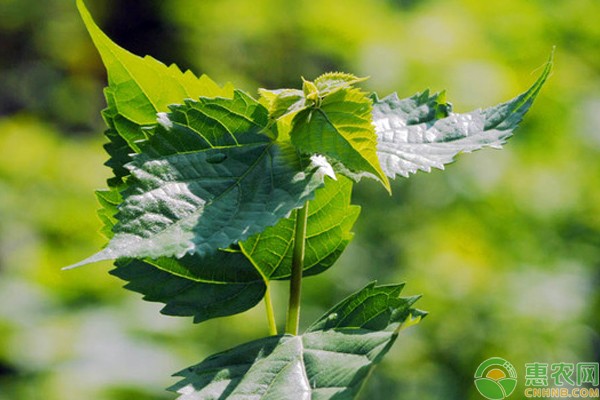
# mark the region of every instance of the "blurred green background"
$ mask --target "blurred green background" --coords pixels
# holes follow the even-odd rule
[[[555,45],[555,71],[515,136],[503,151],[487,150],[460,157],[445,170],[395,180],[391,198],[376,183],[362,182],[355,187],[354,202],[363,206],[354,241],[331,271],[305,280],[302,321],[304,327],[330,306],[375,278],[383,283],[407,281],[406,294],[424,294],[419,306],[432,314],[421,324],[404,332],[366,387],[363,399],[482,399],[472,382],[476,367],[492,355],[509,359],[523,379],[525,362],[596,362],[600,357],[599,317],[600,245],[600,3],[596,0],[464,0],[449,2],[440,0],[202,1],[196,0],[86,1],[100,26],[119,44],[139,55],[147,54],[255,93],[257,88],[300,87],[300,75],[311,79],[326,71],[339,70],[372,77],[364,86],[385,95],[396,90],[402,98],[424,89],[447,90],[455,111],[462,112],[508,100],[531,85]],[[0,0],[0,349],[0,400],[79,400],[174,399],[164,388],[177,381],[169,375],[216,352],[268,334],[262,305],[242,315],[193,325],[190,320],[161,316],[159,304],[142,302],[140,295],[121,289],[122,282],[108,274],[109,262],[61,273],[60,269],[95,252],[103,245],[93,192],[110,176],[102,143],[105,72],[71,0]],[[274,287],[279,321],[282,325],[286,301],[286,283]],[[511,398],[523,398],[524,379]]]

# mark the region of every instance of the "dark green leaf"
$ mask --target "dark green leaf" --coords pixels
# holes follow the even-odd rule
[[[119,221],[114,228],[115,235],[105,249],[77,265],[109,259],[138,258],[181,257],[189,253],[204,256],[262,231],[314,196],[314,190],[323,184],[324,175],[329,173],[330,166],[321,162],[315,157],[309,160],[301,158],[291,145],[273,141],[262,133],[268,122],[267,110],[252,98],[236,90],[233,99],[218,98],[214,99],[201,98],[198,102],[189,100],[183,105],[172,107],[173,113],[160,115],[159,124],[149,134],[149,139],[138,144],[141,150],[127,166],[131,174],[117,217]]]
[[[387,176],[393,178],[397,175],[406,176],[419,170],[429,172],[432,167],[444,169],[444,164],[452,162],[458,153],[475,151],[484,147],[500,148],[510,136],[532,104],[551,71],[552,64],[550,59],[538,80],[528,91],[505,103],[483,110],[477,110],[464,114],[451,114],[449,105],[440,100],[437,95],[429,96],[428,92],[400,100],[395,93],[381,100],[375,98],[372,112],[378,138],[377,152],[382,169]]]
[[[177,373],[185,379],[170,389],[181,394],[178,400],[245,400],[251,398],[257,400],[307,400],[311,399],[326,400],[353,400],[373,367],[382,359],[396,339],[401,327],[416,323],[426,314],[411,307],[418,297],[398,298],[403,285],[377,286],[372,283],[330,310],[301,336],[274,336],[258,340],[215,355],[196,365]]]
[[[160,311],[165,315],[178,316],[193,316],[195,324],[213,318],[232,315],[248,310],[254,306],[263,298],[266,288],[263,278],[240,250],[220,250],[213,255],[202,258],[196,255],[187,255],[180,259],[168,258],[164,257],[157,260],[133,260],[116,262],[112,274],[128,282],[124,288],[143,294],[144,300],[165,303],[165,307]],[[105,223],[106,229],[102,231],[110,240],[113,235],[112,228],[117,221],[113,216],[116,212],[116,206],[122,202],[118,189],[96,191],[99,202],[103,207],[99,212],[101,218]]]
[[[153,265],[139,260],[115,262],[116,268],[110,273],[128,282],[124,288],[143,294],[145,300],[153,302],[161,302],[166,304],[161,313],[172,316],[193,316],[195,324],[209,319],[237,314],[252,308],[264,297],[266,286],[261,278],[251,266],[245,270],[238,265],[232,264],[236,260],[224,260],[230,264],[217,264],[209,266],[217,273],[219,267],[227,272],[240,271],[246,274],[247,282],[235,283],[206,283],[181,277],[156,267],[169,260],[160,260]],[[248,280],[252,274],[256,275],[254,280]]]
[[[196,323],[215,317],[236,314],[252,307],[263,297],[266,281],[289,278],[291,270],[291,255],[294,241],[293,236],[296,214],[294,209],[290,217],[282,219],[274,226],[240,243],[241,250],[237,249],[218,250],[215,254],[202,257],[189,254],[180,259],[163,257],[157,260],[119,262],[111,273],[129,282],[125,288],[144,294],[144,300],[163,302],[167,306],[161,311],[168,315],[193,315]],[[309,211],[304,272],[305,276],[316,274],[330,267],[343,251],[353,236],[350,230],[360,211],[359,207],[350,205],[352,182],[339,175],[337,181],[327,178],[325,186],[315,191],[315,199],[309,202]],[[119,203],[119,198],[114,197],[114,191],[98,191],[98,198],[109,209]],[[223,296],[231,300],[222,302]],[[157,282],[164,282],[164,288]],[[115,222],[112,218],[107,224]]]

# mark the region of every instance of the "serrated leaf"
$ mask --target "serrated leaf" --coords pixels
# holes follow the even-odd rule
[[[552,65],[551,58],[540,77],[528,91],[505,103],[483,110],[477,110],[464,114],[451,113],[449,105],[440,100],[437,95],[429,96],[428,92],[400,100],[395,93],[381,100],[374,98],[373,117],[378,139],[377,152],[382,170],[390,178],[400,175],[406,177],[420,170],[429,172],[432,167],[444,169],[444,165],[453,161],[455,156],[462,152],[471,152],[485,147],[500,148],[504,144],[530,107],[551,72]]]
[[[360,212],[360,207],[350,205],[352,182],[342,176],[338,176],[337,181],[326,177],[325,186],[315,191],[315,198],[308,203],[307,231],[305,248],[304,269],[304,276],[317,274],[329,268],[337,259],[354,236],[350,231]],[[297,210],[293,210],[290,217],[280,220],[275,226],[267,228],[262,232],[253,236],[239,244],[243,252],[261,273],[266,280],[285,279],[291,275],[292,255],[295,243],[294,236]]]
[[[102,58],[107,70],[109,83],[115,97],[115,103],[119,114],[130,121],[141,126],[155,124],[156,112],[166,112],[169,105],[182,102],[183,99],[190,98],[195,99],[201,96],[209,97],[222,96],[232,92],[232,87],[221,88],[206,76],[199,79],[189,71],[183,72],[174,64],[168,67],[154,58],[147,56],[143,58],[136,56],[112,42],[96,25],[82,0],[77,0],[77,5],[82,18],[91,37]]]
[[[341,164],[344,169],[337,169],[344,174],[355,178],[367,174],[375,177],[380,180],[386,189],[390,190],[389,183],[379,164],[379,160],[377,156],[377,140],[371,120],[371,101],[361,90],[345,88],[324,97],[319,104],[302,110],[294,117],[292,129],[290,136],[293,144],[302,152],[309,154],[321,154]]]
[[[204,74],[199,79],[190,71],[183,72],[175,65],[168,66],[149,56],[142,58],[131,53],[116,44],[100,30],[91,17],[82,0],[76,0],[82,18],[107,70],[109,85],[104,91],[108,107],[104,114],[107,124],[128,143],[133,150],[137,150],[136,142],[145,138],[142,128],[156,123],[156,113],[168,111],[168,105],[180,103],[187,98],[196,99],[201,96],[208,97],[232,97],[234,87],[230,84],[221,87]]]
[[[196,255],[187,255],[180,259],[162,257],[157,260],[140,260],[116,261],[114,270],[109,273],[127,282],[124,288],[142,294],[145,301],[165,303],[161,313],[172,316],[192,316],[196,324],[209,319],[237,314],[253,307],[264,297],[266,285],[262,277],[240,250],[220,250],[213,255],[202,258]],[[114,234],[111,228],[118,222],[113,216],[122,199],[117,187],[112,189],[96,191],[96,195],[103,208],[98,212],[105,225],[104,234],[110,240]]]
[[[134,156],[132,162],[127,165],[131,175],[128,179],[129,188],[124,192],[114,236],[105,249],[75,266],[107,259],[136,258],[182,257],[186,254],[197,254],[201,257],[241,241],[275,223],[295,208],[299,208],[314,196],[314,190],[322,185],[327,166],[300,157],[291,145],[273,141],[261,133],[268,123],[267,110],[248,95],[237,91],[233,99],[201,99],[197,102],[188,99],[184,105],[172,107],[173,113],[160,115],[160,124],[155,127],[148,140],[138,144],[143,152]]]
[[[373,366],[379,363],[394,342],[403,323],[420,319],[427,314],[410,308],[417,298],[398,298],[402,285],[378,286],[372,283],[330,310],[301,336],[273,336],[248,343],[208,358],[199,364],[182,371],[175,375],[183,377],[182,381],[169,389],[181,394],[178,400],[206,400],[210,399],[231,400],[273,400],[277,399],[296,400],[350,400],[355,398]]]
[[[143,294],[144,300],[165,303],[162,314],[177,316],[193,316],[196,323],[212,318],[236,314],[251,308],[263,298],[266,287],[265,283],[271,280],[289,278],[291,269],[291,257],[296,210],[291,216],[281,220],[274,226],[240,244],[241,249],[247,248],[246,253],[239,249],[220,250],[209,256],[187,255],[180,259],[165,257],[155,260],[117,262],[112,274],[128,282],[125,288]],[[343,251],[353,235],[349,232],[360,211],[359,207],[349,205],[352,185],[347,178],[339,177],[340,182],[327,178],[325,186],[315,191],[315,199],[309,202],[308,232],[304,270],[304,276],[317,274],[329,268]],[[108,209],[120,203],[120,198],[114,198],[115,191],[99,191],[97,195],[102,204]],[[108,224],[113,223],[117,220],[110,220]]]
[[[338,90],[344,89],[361,82],[368,80],[368,78],[360,78],[348,73],[336,72],[328,72],[315,79],[314,83],[321,96],[327,96]]]
[[[122,201],[122,197],[120,193],[120,187],[114,186],[109,189],[96,190],[95,193],[97,199],[101,206],[97,213],[103,223],[103,227],[100,232],[109,240],[114,236],[114,232],[112,230],[117,221],[115,216],[118,211],[118,206]]]
[[[108,107],[102,112],[109,129],[104,133],[110,141],[104,146],[111,158],[104,164],[111,168],[115,175],[107,181],[109,187],[122,187],[124,178],[130,173],[124,166],[131,161],[131,154],[139,151],[136,142],[145,139],[144,127],[155,124],[157,112],[168,112],[168,106],[174,103],[181,103],[185,98],[212,97],[232,97],[234,87],[229,83],[222,88],[205,75],[198,78],[190,71],[183,72],[175,65],[168,66],[149,56],[143,58],[136,56],[114,43],[96,25],[82,0],[77,0],[77,5],[82,18],[107,70],[109,85],[104,91]],[[110,228],[105,222],[112,217],[110,210],[102,209],[98,212],[105,223],[102,232],[107,235]]]
[[[280,89],[276,90],[258,89],[262,99],[265,99],[265,104],[269,111],[269,118],[272,120],[276,120],[293,114],[305,108],[305,101],[303,92],[301,90],[293,89]]]
[[[180,259],[163,257],[155,260],[117,262],[112,274],[128,282],[125,288],[143,294],[145,300],[165,303],[162,313],[167,315],[194,316],[194,323],[217,317],[230,315],[250,309],[261,300],[266,288],[265,281],[290,278],[291,258],[296,211],[292,211],[291,216],[280,220],[277,224],[239,244],[240,249],[222,249],[210,256],[187,255]],[[353,236],[350,230],[360,211],[359,207],[350,205],[352,183],[346,178],[338,177],[339,181],[326,178],[326,185],[315,192],[315,199],[309,202],[309,211],[304,269],[304,276],[317,274],[329,268],[343,251]],[[97,196],[106,209],[114,208],[121,200],[114,191],[97,191]],[[106,225],[114,224],[117,220],[111,219]],[[158,282],[165,282],[164,289]]]
[[[213,272],[218,273],[217,268],[223,269],[230,273],[234,271],[243,272],[247,275],[246,280],[238,278],[241,283],[209,283],[193,280],[176,275],[158,268],[161,263],[170,261],[177,264],[179,260],[160,260],[152,265],[139,260],[119,261],[115,263],[116,268],[109,273],[128,282],[124,288],[143,294],[146,301],[165,303],[165,307],[161,310],[162,314],[173,316],[194,316],[194,323],[198,323],[214,318],[228,316],[243,312],[255,306],[264,297],[266,285],[250,264],[248,271],[241,271],[240,264],[235,265],[236,261],[244,262],[242,255],[242,259],[219,260],[224,264],[212,264]],[[205,263],[194,267],[207,267]],[[256,277],[249,279],[253,272]]]

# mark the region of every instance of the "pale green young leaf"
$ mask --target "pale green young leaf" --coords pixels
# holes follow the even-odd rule
[[[356,179],[364,175],[373,176],[380,180],[386,189],[390,190],[389,183],[379,164],[379,160],[377,156],[377,140],[372,123],[371,110],[371,100],[362,92],[358,89],[343,88],[325,97],[318,104],[302,110],[294,118],[290,135],[293,145],[305,154],[322,154],[331,160],[338,172]]]
[[[308,203],[307,233],[305,243],[304,276],[317,274],[327,269],[335,262],[352,239],[353,235],[350,231],[360,212],[360,207],[350,204],[352,181],[338,174],[337,181],[326,177],[325,186],[315,191],[315,198]],[[261,273],[266,280],[287,279],[291,276],[292,256],[295,243],[294,236],[297,210],[294,210],[288,218],[281,219],[275,226],[267,228],[262,232],[253,236],[239,244],[243,252]]]
[[[485,147],[500,148],[512,134],[533,102],[551,72],[552,64],[550,60],[539,78],[528,91],[509,101],[484,110],[477,110],[464,114],[451,113],[448,105],[436,95],[430,96],[428,92],[400,100],[395,93],[380,100],[374,97],[373,118],[378,138],[377,151],[381,167],[386,175],[391,178],[400,175],[405,177],[420,170],[429,172],[432,167],[444,169],[444,164],[452,162],[457,154],[471,152]]]
[[[112,89],[115,97],[115,103],[119,114],[130,121],[139,125],[146,125],[155,124],[156,112],[166,112],[168,106],[175,103],[181,103],[183,99],[190,98],[195,99],[201,96],[210,97],[231,95],[231,87],[221,88],[206,76],[199,78],[189,71],[183,72],[175,65],[167,66],[154,58],[147,56],[143,58],[136,56],[112,42],[96,25],[82,0],[77,0],[77,6],[88,31],[100,55],[107,70],[109,85]]]
[[[152,57],[139,57],[120,47],[101,31],[92,18],[82,0],[76,0],[82,18],[107,70],[109,86],[104,90],[108,108],[102,113],[109,129],[106,133],[109,140],[106,149],[112,157],[107,163],[115,173],[115,177],[108,181],[109,186],[121,184],[124,176],[129,175],[123,166],[130,161],[128,155],[134,152],[139,152],[136,142],[145,139],[143,128],[156,123],[156,113],[167,112],[169,105],[182,102],[187,98],[196,99],[201,96],[210,97],[232,97],[234,87],[229,83],[222,88],[205,75],[198,78],[190,71],[183,72],[175,65],[167,66]]]
[[[117,217],[119,221],[114,228],[115,235],[105,249],[77,265],[109,259],[138,258],[181,257],[188,253],[202,256],[210,254],[262,231],[314,197],[314,190],[321,186],[330,166],[312,159],[301,158],[291,145],[273,141],[262,133],[268,122],[267,109],[250,97],[237,90],[233,99],[215,98],[201,98],[198,102],[189,100],[183,105],[172,107],[173,112],[161,115],[148,140],[138,144],[143,152],[135,155],[127,167],[131,174]]]
[[[274,336],[254,341],[212,356],[200,363],[177,373],[184,379],[170,389],[181,394],[178,400],[243,400],[251,398],[257,400],[273,400],[277,399],[298,400],[316,399],[323,400],[350,400],[354,399],[374,366],[381,361],[396,339],[403,324],[416,322],[427,314],[411,307],[419,297],[398,298],[403,285],[375,286],[373,282],[326,313],[301,336]]]
[[[259,93],[264,100],[269,112],[269,117],[272,121],[292,115],[305,108],[305,100],[303,92],[301,90],[293,89],[281,89],[275,90],[259,89]]]
[[[363,82],[369,79],[368,77],[362,78],[357,77],[351,74],[339,72],[328,72],[315,79],[314,83],[320,94],[323,97],[331,94],[338,90],[346,88],[358,83]]]

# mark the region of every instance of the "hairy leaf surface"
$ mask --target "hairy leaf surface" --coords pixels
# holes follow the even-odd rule
[[[444,169],[444,165],[453,161],[455,156],[462,152],[471,152],[485,147],[500,148],[511,135],[530,107],[550,73],[552,64],[550,60],[539,78],[528,91],[509,101],[484,110],[477,110],[464,114],[451,113],[449,105],[440,100],[437,94],[430,96],[428,92],[400,100],[396,93],[379,100],[375,95],[372,114],[378,138],[377,152],[382,170],[390,178],[400,175],[406,177],[420,170],[429,172],[432,167]]]
[[[176,375],[183,377],[182,381],[170,389],[181,394],[178,400],[206,400],[211,399],[232,400],[252,399],[259,400],[283,399],[294,400],[350,400],[355,398],[373,366],[380,362],[396,339],[399,330],[404,326],[416,323],[427,313],[410,308],[419,297],[398,298],[403,285],[377,286],[372,283],[333,308],[322,317],[301,336],[274,336],[251,342],[208,358],[199,364],[182,371]]]

